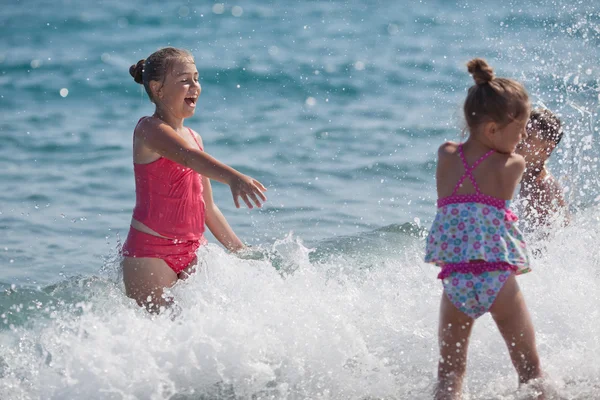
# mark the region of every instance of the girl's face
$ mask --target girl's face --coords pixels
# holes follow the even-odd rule
[[[199,75],[193,60],[186,59],[182,59],[174,62],[171,69],[166,75],[162,86],[158,86],[156,91],[157,105],[166,110],[176,118],[188,118],[194,115],[195,110],[198,98],[201,92],[201,87],[198,80]]]
[[[504,153],[514,153],[521,142],[527,138],[526,126],[529,118],[525,118],[521,120],[515,120],[502,128],[494,135],[494,141],[493,141],[497,151]]]

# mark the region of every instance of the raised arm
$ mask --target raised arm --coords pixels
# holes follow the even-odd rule
[[[256,206],[261,207],[261,201],[267,201],[263,192],[267,190],[260,182],[241,173],[216,159],[205,152],[193,147],[172,128],[163,122],[155,118],[148,118],[140,122],[136,130],[136,140],[141,140],[144,146],[162,156],[177,163],[190,168],[202,175],[230,186],[236,207],[239,208],[239,196],[249,208],[253,208],[252,200]]]
[[[144,146],[164,157],[177,163],[190,168],[203,175],[223,183],[228,184],[239,173],[232,168],[220,162],[208,154],[193,147],[185,140],[170,126],[156,118],[145,118],[138,126],[136,130],[136,139],[141,140]]]

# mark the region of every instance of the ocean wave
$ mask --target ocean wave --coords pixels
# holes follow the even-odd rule
[[[435,277],[436,269],[421,262],[423,228],[414,224],[391,225],[359,236],[320,241],[314,248],[306,247],[299,238],[292,235],[236,258],[213,245],[200,249],[201,272],[172,288],[178,312],[151,317],[125,297],[118,279],[118,265],[106,267],[115,277],[73,277],[41,289],[1,285],[0,304],[4,305],[0,342],[2,352],[0,393],[7,399],[41,396],[57,399],[85,396],[93,400],[117,392],[139,397],[213,398],[286,397],[362,398],[369,397],[427,399],[434,382],[432,371],[436,362],[436,315],[441,288]],[[555,390],[565,396],[592,392],[600,383],[594,361],[600,349],[598,327],[587,314],[573,314],[569,305],[583,300],[593,307],[598,301],[594,266],[600,254],[588,251],[581,252],[586,240],[570,240],[571,247],[549,245],[547,253],[535,261],[534,272],[520,279],[536,326],[543,365]],[[469,396],[479,399],[501,396],[508,399],[520,398],[501,341],[491,320],[484,318],[478,323],[470,350],[470,360],[480,367],[470,371]],[[565,237],[596,237],[597,222],[576,223],[553,238],[553,244],[564,243]],[[576,256],[578,264],[569,263],[570,279],[564,279],[564,264]]]

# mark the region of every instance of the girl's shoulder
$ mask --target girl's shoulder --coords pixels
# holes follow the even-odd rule
[[[438,150],[438,166],[445,167],[452,163],[452,159],[455,158],[458,153],[458,148],[459,144],[451,141],[443,143]]]
[[[438,155],[439,157],[443,157],[448,155],[457,154],[459,143],[449,141],[444,143],[439,147],[438,151]]]
[[[524,172],[526,167],[525,159],[521,155],[514,153],[504,153],[496,152],[489,157],[490,161],[490,167],[508,180],[519,180]]]
[[[148,133],[154,131],[160,130],[161,125],[164,125],[164,122],[161,120],[152,116],[143,116],[138,122],[134,130],[134,135],[138,135],[142,133]]]

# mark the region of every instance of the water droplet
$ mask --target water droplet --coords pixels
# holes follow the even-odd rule
[[[189,15],[189,11],[190,11],[188,7],[186,6],[182,6],[179,8],[179,12],[178,12],[181,17],[185,17]]]
[[[235,6],[232,8],[232,12],[231,12],[234,17],[240,17],[243,13],[243,8],[239,6]]]
[[[394,24],[389,24],[387,28],[388,34],[393,35],[395,35],[399,33],[399,29],[398,25]]]
[[[62,88],[61,90],[60,88],[60,93],[61,97],[65,98],[66,97],[67,97],[69,92],[67,88]]]
[[[223,3],[215,3],[212,8],[212,12],[215,14],[223,14],[224,12],[225,7]]]

